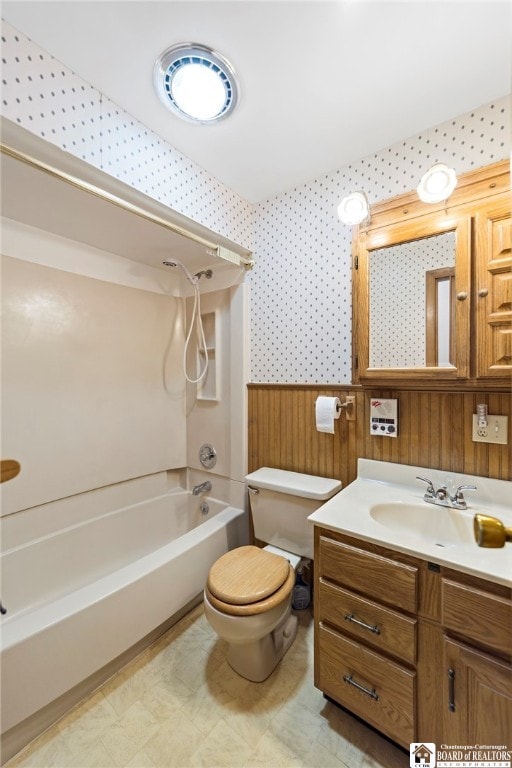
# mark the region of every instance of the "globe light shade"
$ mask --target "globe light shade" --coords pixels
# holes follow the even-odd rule
[[[423,176],[417,188],[419,199],[426,203],[436,203],[441,202],[449,198],[457,184],[457,178],[454,170],[450,168],[444,163],[437,163],[430,168]]]
[[[343,198],[337,210],[339,219],[346,225],[351,226],[358,224],[368,218],[369,214],[369,204],[366,195],[362,192],[354,192]]]

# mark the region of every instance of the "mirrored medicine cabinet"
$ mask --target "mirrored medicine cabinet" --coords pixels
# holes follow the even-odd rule
[[[370,222],[355,228],[353,242],[353,383],[402,385],[406,382],[452,384],[486,383],[492,387],[510,386],[512,371],[512,283],[510,173],[508,161],[503,161],[460,176],[456,189],[448,201],[433,205],[422,203],[414,192],[372,205]]]

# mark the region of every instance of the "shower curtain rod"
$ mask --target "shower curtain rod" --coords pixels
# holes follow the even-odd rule
[[[226,247],[210,241],[188,230],[121,198],[95,185],[54,167],[12,147],[0,142],[0,151],[8,156],[25,163],[67,183],[80,190],[84,191],[113,204],[133,214],[145,219],[174,233],[185,237],[192,241],[209,249],[217,257],[248,269],[252,268],[254,264],[253,260],[238,254]]]

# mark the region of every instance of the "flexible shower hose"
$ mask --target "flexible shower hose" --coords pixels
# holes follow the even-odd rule
[[[199,282],[197,278],[191,280],[194,290],[194,304],[190,326],[186,339],[183,354],[183,369],[186,380],[190,383],[194,384],[200,382],[207,373],[209,361],[208,356],[208,352],[205,339],[200,307],[200,299]],[[200,336],[199,340],[200,344],[198,349],[199,353],[202,347],[205,357],[205,361],[204,366],[198,377],[194,379],[190,377],[187,372],[187,354],[196,318],[197,320]]]

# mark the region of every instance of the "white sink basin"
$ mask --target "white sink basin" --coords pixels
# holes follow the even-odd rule
[[[371,506],[369,511],[372,518],[381,525],[398,533],[416,537],[434,544],[440,547],[451,547],[466,544],[474,544],[473,525],[473,515],[463,511],[426,503],[422,504],[406,503],[398,501],[390,503],[382,503]]]

